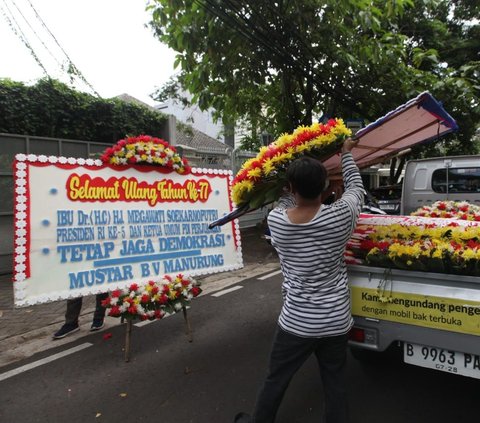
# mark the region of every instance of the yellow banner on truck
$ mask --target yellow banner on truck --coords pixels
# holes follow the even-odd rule
[[[377,319],[461,333],[475,335],[480,335],[480,301],[474,301],[462,299],[403,292],[389,291],[387,297],[381,297],[377,289],[368,288],[351,284],[352,315],[357,316]]]

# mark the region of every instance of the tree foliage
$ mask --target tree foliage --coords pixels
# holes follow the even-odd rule
[[[170,94],[175,91],[175,83],[189,90],[202,110],[212,106],[225,122],[244,120],[251,122],[251,127],[268,131],[275,135],[292,130],[300,124],[309,125],[313,118],[335,116],[372,121],[427,89],[446,106],[461,128],[454,141],[448,141],[447,150],[468,151],[471,137],[480,121],[480,63],[477,56],[480,46],[480,26],[472,18],[479,15],[479,3],[469,0],[305,0],[298,1],[276,0],[154,0],[149,7],[152,14],[151,25],[159,39],[177,52],[176,63],[181,70],[176,81],[169,84]]]
[[[128,134],[141,134],[146,133],[153,136],[160,136],[166,120],[165,115],[138,104],[130,103],[117,99],[106,100],[84,93],[73,90],[66,85],[58,81],[49,79],[41,79],[34,85],[28,86],[20,82],[15,82],[8,79],[0,79],[0,132],[72,139],[88,140],[114,143]]]

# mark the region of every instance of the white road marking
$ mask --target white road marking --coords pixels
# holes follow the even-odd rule
[[[259,280],[264,280],[274,276],[281,273],[282,272],[281,270],[277,270],[277,271],[270,273],[261,277],[256,278]]]
[[[74,353],[80,351],[93,345],[92,343],[84,343],[82,344],[64,351],[42,359],[28,364],[6,372],[0,374],[0,381],[4,380],[11,377],[19,374],[48,363]]]
[[[156,320],[145,320],[134,324],[134,326],[139,327],[145,326],[149,324],[154,322]],[[168,316],[163,316],[166,317]]]
[[[210,294],[214,297],[219,297],[226,294],[243,288],[243,286],[238,285],[221,291],[218,291],[213,294]]]
[[[139,327],[141,327],[154,322],[165,319],[166,318],[174,315],[178,313],[180,312],[175,313],[166,313],[162,319],[146,320],[135,323],[134,326]],[[192,307],[188,306],[186,308],[187,310],[191,308]]]

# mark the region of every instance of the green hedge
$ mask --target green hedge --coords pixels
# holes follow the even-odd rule
[[[79,92],[56,80],[48,79],[41,79],[34,85],[28,86],[21,82],[16,82],[9,79],[0,79],[0,133],[9,133],[59,138],[74,139],[114,143],[127,135],[133,135],[146,134],[160,137],[164,131],[167,116],[142,105],[127,102],[117,99],[102,99],[86,93]]]

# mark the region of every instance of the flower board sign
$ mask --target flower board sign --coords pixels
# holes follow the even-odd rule
[[[243,266],[239,226],[237,221],[223,227],[208,229],[208,223],[232,211],[229,192],[232,176],[230,171],[207,169],[190,169],[168,144],[149,137],[138,137],[133,140],[126,140],[107,150],[101,160],[29,155],[17,154],[14,166],[15,188],[15,215],[14,300],[18,307],[126,288],[133,283],[141,284],[170,275],[185,274],[189,277],[237,269]]]

